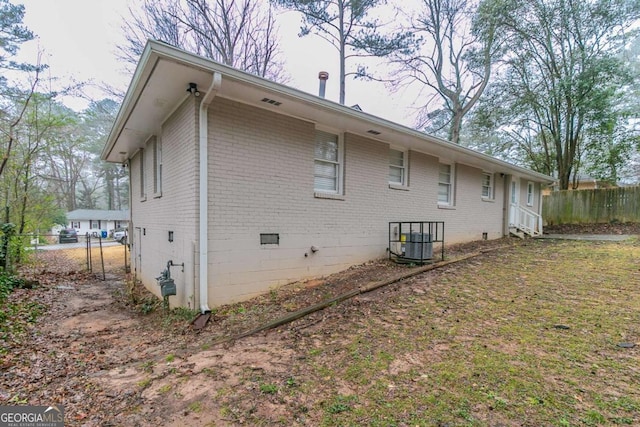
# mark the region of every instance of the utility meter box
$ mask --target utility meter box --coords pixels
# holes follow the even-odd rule
[[[177,289],[176,290],[176,285],[173,279],[171,278],[168,278],[164,279],[159,279],[158,282],[161,288],[161,294],[163,298],[165,297],[172,296],[176,295]]]

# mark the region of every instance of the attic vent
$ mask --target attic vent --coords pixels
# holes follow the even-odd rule
[[[265,97],[260,101],[277,106],[280,106],[281,104],[281,102],[271,99]]]
[[[381,132],[371,129],[366,132],[374,135],[380,135],[381,133]]]

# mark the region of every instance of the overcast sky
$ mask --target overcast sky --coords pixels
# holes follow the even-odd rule
[[[34,63],[38,50],[44,51],[43,62],[50,65],[49,75],[62,81],[92,82],[98,85],[103,82],[123,90],[128,86],[132,76],[124,71],[124,65],[116,59],[116,47],[125,40],[120,29],[123,16],[127,16],[127,7],[136,0],[10,0],[25,5],[26,11],[24,22],[38,37],[36,41],[30,42],[21,49],[20,59]],[[281,45],[286,71],[290,77],[288,85],[315,94],[318,90],[317,73],[322,70],[329,71],[330,77],[327,86],[327,98],[338,101],[338,52],[327,43],[314,36],[298,37],[300,18],[296,13],[286,12],[279,15]],[[406,93],[393,94],[380,83],[357,81],[347,78],[347,105],[359,104],[364,111],[410,126],[414,123],[412,111],[409,107],[415,97]],[[82,101],[66,99],[65,103],[75,109],[85,108],[86,104]],[[101,96],[94,92],[94,96]]]

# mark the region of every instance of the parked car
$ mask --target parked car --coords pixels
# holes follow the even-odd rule
[[[74,229],[63,229],[59,231],[58,242],[61,243],[78,243],[78,238],[77,231]]]
[[[127,228],[119,228],[113,231],[113,239],[119,241],[122,245],[127,244]]]

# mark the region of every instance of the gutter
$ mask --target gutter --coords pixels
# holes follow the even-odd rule
[[[507,169],[505,173],[512,171],[519,175],[545,183],[554,183],[554,178],[507,162],[468,148],[422,132],[377,116],[364,112],[355,110],[350,107],[310,94],[222,64],[207,58],[183,51],[166,43],[152,40],[147,43],[155,53],[168,59],[180,61],[191,67],[209,72],[223,73],[228,79],[259,88],[312,106],[312,107],[360,121],[382,128],[387,132],[396,132],[402,136],[407,136],[422,142],[432,144],[437,147],[441,147],[451,151],[489,162],[498,167]],[[392,142],[394,138],[387,139],[377,139],[388,144]],[[303,120],[308,120],[303,117],[293,116]],[[247,101],[233,98],[241,102]],[[423,152],[430,155],[428,150]]]
[[[208,108],[221,86],[222,77],[219,72],[214,72],[211,84],[200,104],[199,113],[199,289],[200,309],[202,314],[210,313],[210,309],[208,305],[208,242],[209,238],[208,215]]]
[[[388,138],[372,138],[389,144],[397,139],[406,137],[415,141],[416,147],[410,148],[430,155],[434,155],[429,145],[478,160],[491,163],[496,172],[511,173],[543,183],[554,183],[554,178],[509,163],[470,149],[390,121],[331,101],[230,67],[207,58],[183,51],[164,42],[149,40],[143,53],[124,101],[113,128],[101,157],[105,159],[109,156],[129,115],[134,107],[135,101],[142,91],[148,77],[153,71],[159,60],[168,60],[207,73],[220,73],[231,81],[248,85],[254,88],[288,98],[292,101],[308,105],[318,110],[334,114],[372,126],[382,128],[389,133]],[[304,120],[311,120],[290,112],[285,114]],[[236,101],[245,102],[249,101],[236,96]]]

